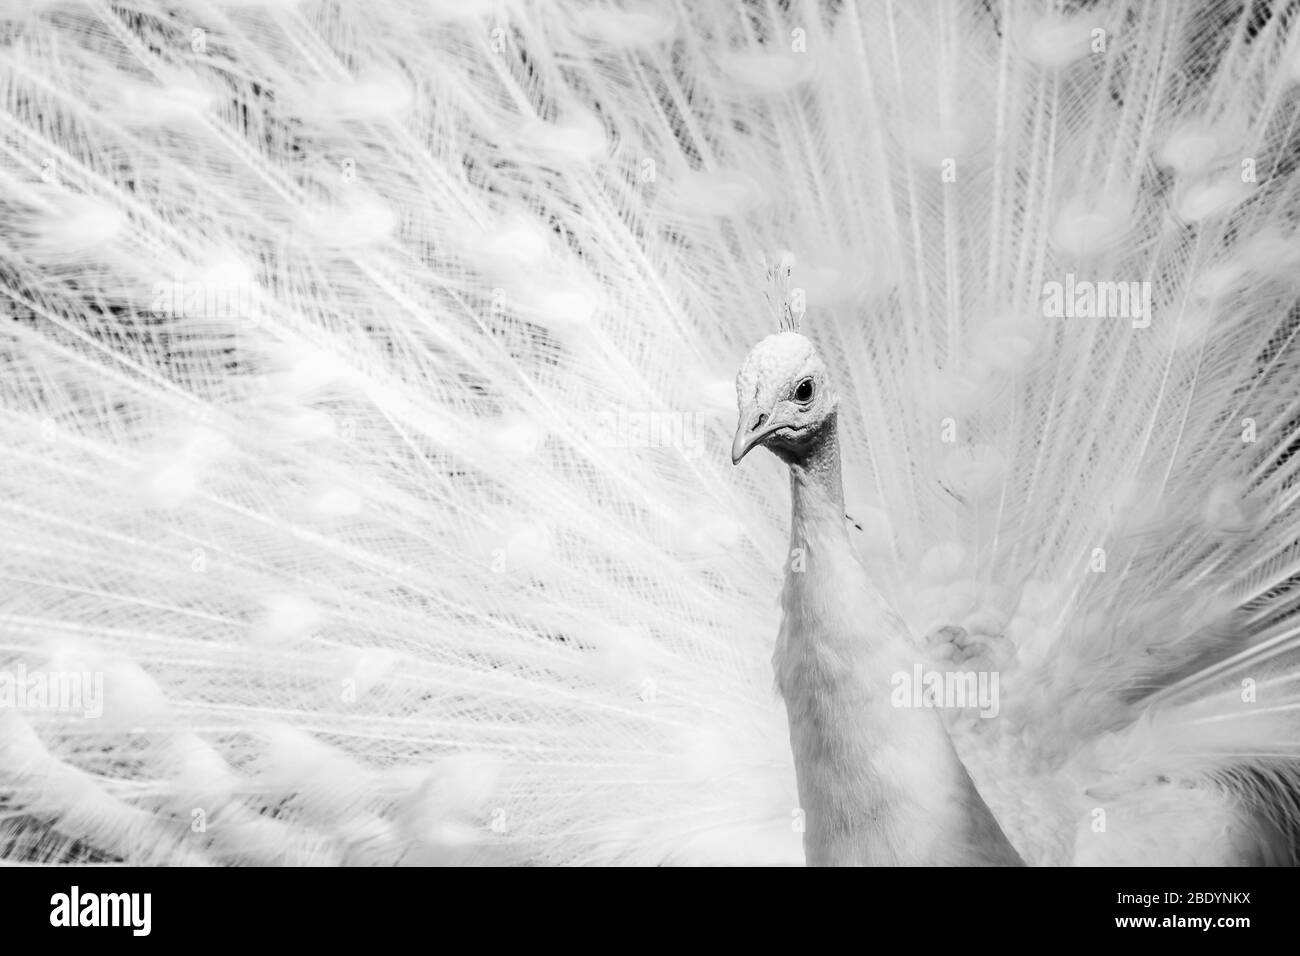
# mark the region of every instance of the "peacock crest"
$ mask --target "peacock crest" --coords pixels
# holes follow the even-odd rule
[[[802,319],[806,308],[803,290],[793,285],[793,272],[796,260],[792,251],[781,251],[773,262],[766,255],[760,256],[760,265],[764,271],[766,282],[763,292],[765,300],[777,323],[777,331],[799,332]]]

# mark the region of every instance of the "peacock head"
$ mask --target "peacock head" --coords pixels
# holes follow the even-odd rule
[[[764,338],[747,355],[737,376],[737,395],[740,417],[732,448],[732,463],[738,463],[754,447],[762,445],[787,462],[802,460],[820,441],[838,406],[838,399],[830,385],[827,369],[810,340],[795,331],[783,331]]]

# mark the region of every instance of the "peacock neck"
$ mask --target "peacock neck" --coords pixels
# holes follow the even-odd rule
[[[911,672],[915,654],[904,624],[874,591],[850,541],[844,516],[839,444],[833,417],[823,435],[796,460],[789,459],[792,493],[791,551],[782,598],[783,617],[774,657],[777,684],[786,704],[805,831],[805,854],[809,865],[1014,864],[1020,863],[958,759],[936,710],[894,707],[891,700],[891,675]]]
[[[804,522],[814,524],[817,528],[847,534],[843,524],[844,512],[840,450],[835,414],[833,412],[803,456],[786,458],[789,467],[792,490],[793,514]]]

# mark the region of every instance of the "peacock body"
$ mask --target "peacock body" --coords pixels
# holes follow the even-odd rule
[[[161,863],[797,863],[801,862],[1292,863],[1297,849],[1300,361],[1300,9],[1292,2],[632,2],[220,0],[214,3],[54,1],[0,6],[0,362],[0,830],[0,859]],[[808,361],[835,428],[834,455],[739,458],[749,399],[780,386],[794,403]],[[34,677],[102,681],[102,710],[17,701]],[[940,707],[920,689],[930,673],[995,677],[994,697]],[[826,820],[875,821],[849,833]]]

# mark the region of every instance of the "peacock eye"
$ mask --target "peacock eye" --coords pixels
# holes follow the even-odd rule
[[[810,378],[806,378],[798,384],[794,394],[795,400],[802,403],[810,401],[813,395],[813,380]]]

